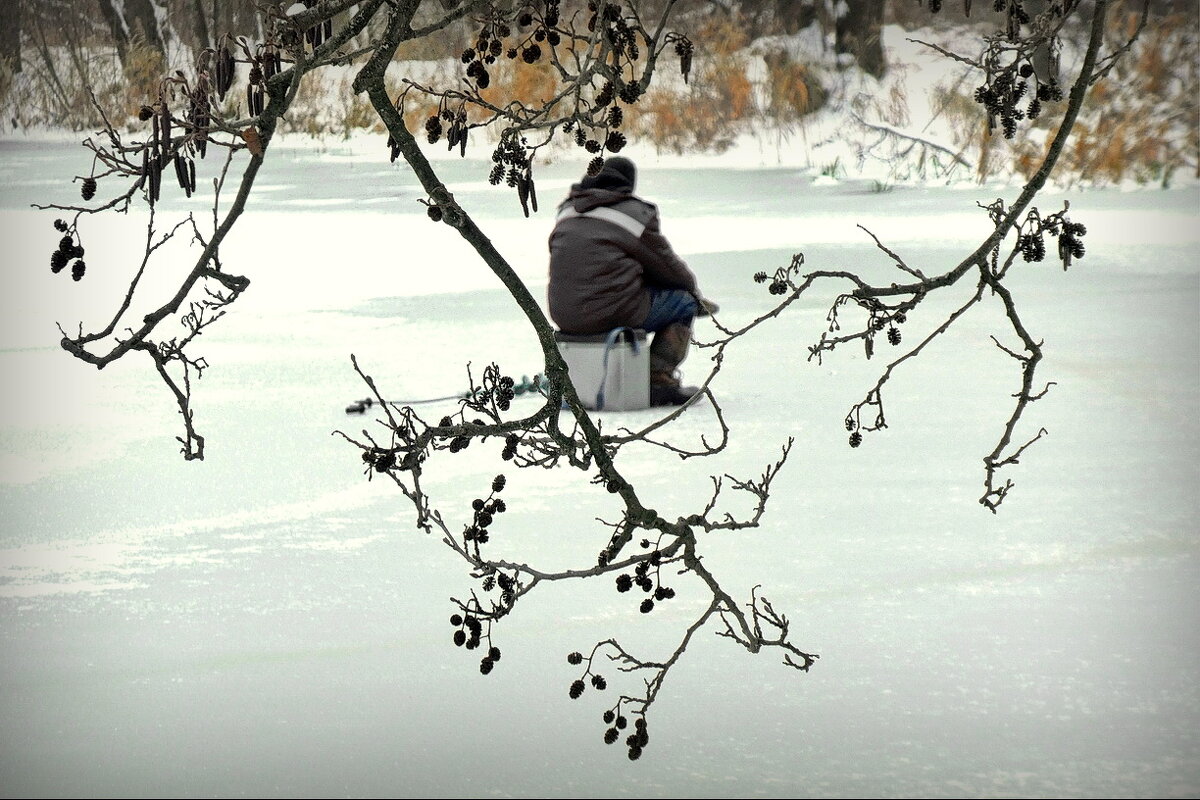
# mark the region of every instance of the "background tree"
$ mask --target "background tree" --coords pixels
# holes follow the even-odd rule
[[[84,205],[55,206],[58,243],[50,267],[86,280],[84,229],[91,216],[148,204],[148,228],[125,294],[106,324],[63,333],[63,349],[99,368],[136,353],[147,358],[179,406],[183,429],[178,439],[185,459],[203,459],[205,445],[192,408],[192,389],[208,364],[194,352],[199,335],[222,317],[251,284],[222,260],[224,241],[252,202],[254,185],[282,119],[305,87],[304,76],[335,64],[354,63],[353,92],[365,95],[388,136],[379,146],[408,164],[422,189],[429,219],[456,230],[505,287],[541,343],[545,380],[521,385],[494,362],[475,375],[458,411],[435,421],[387,400],[386,390],[354,362],[371,394],[353,409],[374,414],[374,425],[344,437],[360,451],[367,476],[390,480],[413,505],[416,528],[438,535],[468,565],[473,586],[452,608],[453,644],[482,654],[479,670],[488,675],[501,660],[497,626],[542,583],[607,577],[619,593],[632,593],[642,614],[674,598],[680,581],[707,600],[666,653],[644,656],[610,638],[566,657],[579,673],[567,690],[572,699],[621,679],[621,688],[603,714],[606,742],[624,741],[630,758],[639,758],[649,741],[647,716],[667,676],[698,632],[708,629],[756,654],[772,647],[791,668],[807,672],[817,658],[793,643],[789,620],[756,588],[739,601],[727,592],[701,550],[708,534],[757,528],[766,510],[773,481],[787,461],[793,441],[788,437],[755,477],[713,477],[711,497],[701,508],[658,510],[647,506],[622,466],[621,455],[631,443],[656,446],[668,457],[702,457],[723,451],[731,433],[710,383],[745,335],[820,291],[828,308],[828,328],[810,348],[811,359],[831,358],[842,345],[897,352],[844,419],[850,447],[887,425],[883,393],[889,380],[975,306],[995,302],[1004,321],[995,344],[1015,362],[1015,392],[994,449],[983,456],[984,489],[979,502],[995,512],[1013,488],[1006,472],[1045,431],[1024,432],[1022,416],[1050,387],[1039,380],[1042,343],[1025,325],[1008,278],[1026,263],[1056,258],[1065,268],[1084,255],[1085,228],[1063,209],[1043,212],[1032,205],[1063,151],[1089,87],[1112,68],[1129,43],[1105,49],[1106,2],[1053,4],[1035,18],[1019,0],[1005,0],[1008,24],[984,41],[980,56],[953,55],[979,69],[976,96],[999,136],[1014,137],[1030,117],[1054,113],[1059,119],[1039,167],[1015,198],[980,206],[992,223],[991,233],[949,270],[931,275],[876,239],[880,251],[899,272],[884,282],[852,269],[809,267],[800,253],[787,264],[752,276],[778,301],[740,329],[716,321],[717,337],[700,343],[713,364],[697,398],[640,431],[603,432],[577,396],[538,301],[441,179],[426,149],[441,146],[460,153],[479,147],[482,129],[492,129],[490,181],[508,185],[526,215],[538,212],[537,155],[557,137],[567,137],[585,152],[592,170],[625,146],[624,113],[644,96],[664,58],[687,76],[696,44],[669,26],[675,0],[651,7],[629,0],[507,2],[394,0],[324,0],[264,11],[262,40],[220,35],[216,47],[199,53],[193,72],[167,75],[141,108],[142,133],[126,138],[111,124],[86,142],[94,169],[79,178]],[[502,444],[501,460],[514,468],[567,468],[618,499],[619,517],[600,525],[596,558],[566,570],[493,555],[488,543],[508,504],[503,473],[482,488],[468,510],[443,511],[421,480],[451,455],[489,440]],[[475,34],[459,55],[460,79],[440,87],[411,72],[394,88],[384,79],[398,49],[463,21]],[[164,226],[156,204],[163,191],[198,192],[198,162],[217,155],[210,225],[191,215]],[[142,284],[148,267],[169,240],[191,236],[196,259],[164,302]],[[1078,31],[1087,43],[1069,87],[1037,73],[1031,61],[1069,31]],[[670,423],[704,398],[711,407],[713,434],[691,448],[670,440]],[[537,102],[506,93],[532,70],[547,82]],[[531,413],[517,413],[511,401],[524,391],[542,396]],[[748,495],[752,509],[739,515],[727,510],[732,493]],[[927,299],[953,297],[949,313],[939,313]],[[920,316],[922,332],[906,339],[903,326]]]
[[[835,47],[837,52],[850,55],[865,72],[877,77],[885,72],[887,66],[881,39],[881,27],[884,16],[884,0],[863,0],[859,2],[838,4],[835,13]]]
[[[167,22],[168,18],[165,0],[99,0],[100,11],[110,31],[122,63],[127,64],[127,54],[131,43],[139,39],[158,53],[165,56],[168,35]]]
[[[0,58],[8,63],[13,71],[17,72],[22,69],[21,50],[22,22],[23,12],[21,4],[17,1],[9,10],[4,25],[0,27]]]

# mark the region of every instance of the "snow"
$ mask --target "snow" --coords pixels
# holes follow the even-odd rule
[[[420,399],[463,389],[466,365],[496,361],[517,375],[539,370],[536,341],[495,280],[445,228],[429,223],[405,168],[387,163],[384,147],[355,143],[281,146],[223,259],[252,279],[250,291],[200,344],[212,366],[197,388],[198,425],[208,438],[207,461],[185,464],[177,454],[178,413],[146,363],[89,370],[60,352],[53,323],[95,322],[129,265],[121,248],[145,235],[137,218],[85,227],[90,274],[79,285],[42,267],[59,234],[28,203],[47,194],[46,179],[79,171],[80,152],[65,145],[0,143],[7,181],[0,195],[9,260],[0,289],[2,456],[0,767],[3,795],[808,796],[1194,796],[1200,792],[1199,549],[1196,525],[1200,427],[1193,412],[1200,384],[1200,196],[1195,189],[1051,193],[1041,202],[1088,224],[1087,256],[1071,268],[1021,264],[1012,284],[1031,331],[1046,342],[1045,378],[1058,384],[1030,410],[1024,432],[1050,431],[1012,470],[1016,490],[995,517],[980,508],[981,459],[998,437],[1019,377],[988,335],[1010,344],[994,304],[978,310],[887,385],[890,428],[850,450],[840,419],[876,379],[882,362],[839,350],[821,366],[805,361],[831,299],[813,299],[732,351],[715,387],[733,430],[733,446],[710,464],[632,451],[625,467],[649,504],[673,514],[695,509],[708,494],[708,474],[758,475],[789,435],[798,438],[761,530],[707,538],[707,565],[742,600],[755,585],[791,619],[795,643],[822,656],[807,676],[703,633],[670,677],[650,715],[651,746],[636,765],[601,743],[603,700],[593,691],[571,702],[565,654],[613,635],[645,657],[663,657],[699,605],[699,587],[680,579],[677,599],[644,616],[605,580],[540,588],[496,632],[504,657],[490,676],[450,642],[450,597],[469,593],[472,581],[439,540],[413,531],[411,511],[395,490],[363,478],[357,452],[329,432],[372,424],[341,410],[366,392],[348,365],[351,352],[390,396]],[[953,263],[987,223],[975,203],[1013,194],[1007,186],[873,189],[869,180],[823,180],[808,169],[680,161],[642,165],[641,186],[730,325],[752,319],[770,299],[749,277],[803,251],[811,268],[892,269],[860,224],[928,273]],[[579,475],[507,470],[509,508],[494,545],[548,568],[588,562],[603,543],[611,502]],[[514,198],[486,184],[484,162],[444,160],[445,180],[536,292],[543,292],[548,211],[524,221]],[[454,520],[503,463],[485,446],[434,463],[428,488]],[[547,208],[580,168],[566,160],[541,168]],[[675,436],[689,442],[716,428],[700,406],[681,418]],[[655,417],[651,411],[602,416],[605,426],[641,426]],[[906,324],[906,341],[934,320],[919,313]],[[701,376],[706,356],[692,353],[686,375]]]
[[[664,657],[700,608],[700,587],[680,579],[677,598],[644,616],[606,580],[539,587],[495,632],[504,657],[490,676],[450,642],[450,597],[466,596],[474,583],[438,538],[416,533],[407,501],[381,481],[367,482],[356,450],[330,432],[373,425],[342,410],[368,392],[349,365],[351,352],[391,398],[420,399],[464,390],[467,370],[495,361],[516,377],[540,370],[536,339],[498,282],[447,227],[430,223],[408,169],[388,162],[382,135],[275,140],[249,208],[222,255],[226,268],[251,278],[250,290],[198,344],[211,366],[196,390],[197,425],[208,440],[204,463],[178,457],[179,414],[147,362],[118,363],[97,373],[61,352],[56,325],[97,324],[120,296],[146,222],[136,214],[83,225],[89,273],[78,285],[44,267],[60,235],[29,203],[74,200],[87,160],[74,135],[43,131],[0,139],[0,209],[6,253],[0,300],[0,795],[690,796],[1185,797],[1200,795],[1200,559],[1196,491],[1200,474],[1200,185],[1185,176],[1169,191],[1130,184],[1078,192],[1051,185],[1037,205],[1087,224],[1087,256],[1071,267],[1017,264],[1011,285],[1030,331],[1046,345],[1042,377],[1057,384],[1029,410],[1018,437],[1049,431],[1008,473],[1017,485],[997,516],[981,508],[982,458],[996,443],[1020,377],[989,336],[1015,347],[994,301],[975,310],[886,385],[889,428],[850,450],[841,419],[876,381],[885,361],[839,350],[821,364],[806,360],[837,288],[813,296],[732,349],[714,386],[734,435],[730,449],[705,464],[638,449],[621,460],[646,502],[669,515],[702,507],[714,473],[755,478],[796,437],[761,530],[705,538],[706,563],[740,601],[756,586],[790,619],[795,643],[822,656],[808,675],[703,632],[668,679],[650,715],[651,746],[636,765],[602,742],[601,714],[629,679],[610,672],[608,696],[566,697],[575,673],[563,656],[612,636],[646,658]],[[670,155],[632,144],[643,193],[661,207],[665,231],[732,326],[754,319],[772,299],[751,277],[804,251],[807,267],[900,276],[866,231],[930,274],[949,268],[987,233],[986,203],[1017,195],[1011,177],[979,186],[963,173],[931,183],[864,160],[847,124],[850,97],[904,95],[907,120],[863,117],[943,145],[953,138],[930,104],[937,87],[956,79],[918,40],[933,33],[884,30],[892,72],[881,81],[846,71],[835,107],[790,132],[750,130],[722,155]],[[590,563],[605,541],[612,500],[576,473],[507,471],[509,508],[491,546],[549,569]],[[549,211],[584,166],[577,151],[559,151],[535,169],[543,211],[527,221],[509,191],[487,185],[486,146],[465,159],[432,148],[441,177],[539,297],[544,291]],[[502,467],[497,446],[435,460],[427,488],[454,522]],[[189,254],[183,240],[164,248],[146,281],[163,293]],[[697,406],[674,426],[682,443],[718,430],[710,409]],[[906,344],[935,324],[949,297],[908,320]],[[601,415],[604,426],[640,428],[657,417],[650,411]],[[163,213],[205,210],[164,192]],[[694,350],[685,373],[698,380],[707,356]],[[331,71],[324,84],[334,92],[347,78]],[[422,406],[435,418],[453,406]]]

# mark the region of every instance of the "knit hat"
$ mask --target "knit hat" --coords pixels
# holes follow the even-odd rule
[[[606,159],[604,165],[604,170],[614,170],[626,179],[632,190],[636,185],[637,172],[635,164],[628,158],[620,156],[616,156]]]
[[[626,157],[617,156],[606,159],[600,171],[593,176],[587,176],[579,184],[580,188],[587,189],[597,188],[623,192],[633,192],[636,184],[636,167],[632,161]]]

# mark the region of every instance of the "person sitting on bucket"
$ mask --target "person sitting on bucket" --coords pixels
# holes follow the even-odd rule
[[[695,275],[673,250],[661,231],[657,207],[634,195],[637,168],[630,159],[618,156],[605,159],[601,170],[573,185],[557,212],[557,220],[549,240],[550,252],[548,298],[550,316],[563,333],[582,335],[601,334],[625,325],[655,333],[650,349],[650,405],[682,405],[700,390],[682,386],[677,369],[687,355],[693,318],[711,312],[716,306],[701,297]]]

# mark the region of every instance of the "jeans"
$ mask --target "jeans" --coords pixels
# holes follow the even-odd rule
[[[650,310],[645,320],[640,327],[650,332],[657,332],[674,323],[682,323],[690,327],[698,309],[698,304],[691,292],[681,289],[656,289],[649,289],[651,303]]]

